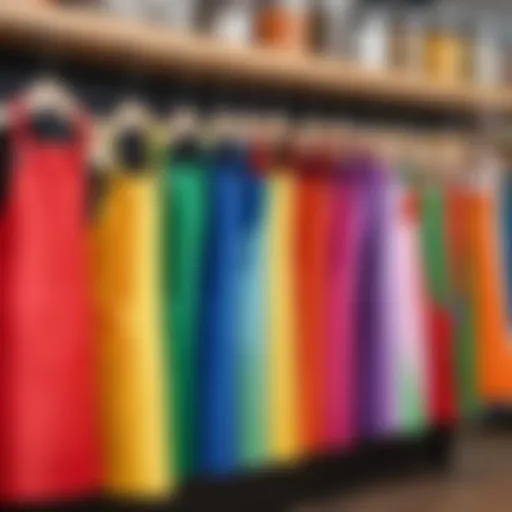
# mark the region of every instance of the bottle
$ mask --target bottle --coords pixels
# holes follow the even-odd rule
[[[171,27],[179,29],[193,30],[197,24],[198,8],[198,0],[152,0],[155,4],[155,9],[153,13],[153,18],[154,20]]]
[[[131,19],[141,20],[145,18],[148,11],[144,9],[145,4],[137,0],[104,0],[104,9],[108,12],[120,17]]]
[[[397,14],[393,24],[391,40],[391,65],[396,68],[412,74],[418,74],[422,72],[424,59],[426,31],[425,30],[425,9],[422,4],[425,2],[416,2],[413,0],[402,0],[400,8],[397,10]]]
[[[497,85],[502,81],[503,71],[503,54],[501,48],[501,44],[498,25],[488,12],[478,17],[478,23],[475,31],[475,35],[473,47],[473,80],[480,85]]]
[[[504,85],[512,84],[512,35],[508,29],[508,25],[510,18],[505,17],[500,27],[500,32],[502,47],[503,56],[502,69],[502,81]]]
[[[216,36],[229,42],[247,44],[251,42],[253,38],[253,26],[254,16],[253,14],[254,4],[253,0],[219,0],[216,4],[210,18],[210,31]]]
[[[353,19],[355,0],[321,0],[317,14],[318,21],[316,38],[319,46],[319,50],[327,53],[345,56],[349,54],[351,29]]]
[[[295,51],[304,51],[309,49],[311,45],[312,31],[312,23],[309,0],[270,0],[267,4],[260,9],[258,20],[258,31],[259,39],[263,44],[279,49]]]
[[[457,83],[463,80],[466,74],[467,64],[467,41],[464,39],[459,11],[451,4],[446,2],[439,4],[432,12],[429,33],[427,38],[425,67],[428,76],[436,81],[447,83]]]
[[[390,24],[390,16],[388,8],[382,0],[366,0],[359,13],[359,24],[354,36],[353,48],[355,60],[359,62],[361,66],[370,69],[383,69],[387,67],[389,56]]]

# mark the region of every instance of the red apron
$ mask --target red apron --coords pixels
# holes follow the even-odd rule
[[[35,135],[30,116],[22,104],[16,104],[11,111],[14,160],[12,178],[3,217],[2,260],[2,321],[1,325],[4,360],[2,390],[2,415],[4,419],[3,458],[1,493],[3,499],[14,502],[54,501],[75,498],[94,492],[98,481],[99,458],[96,432],[95,369],[87,270],[86,192],[84,130],[75,123],[73,141],[41,140]]]

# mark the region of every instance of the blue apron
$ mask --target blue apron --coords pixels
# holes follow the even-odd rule
[[[241,170],[245,164],[246,155],[242,148],[234,144],[224,144],[214,149],[210,164],[208,183],[208,219],[205,254],[206,258],[204,285],[201,346],[199,351],[200,381],[200,444],[200,460],[201,468],[205,474],[224,475],[233,472],[237,465],[237,312],[239,303],[241,247],[240,242],[240,231],[243,219],[243,176]]]

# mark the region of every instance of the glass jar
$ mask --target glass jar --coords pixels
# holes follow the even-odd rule
[[[512,19],[505,19],[503,24],[501,32],[502,56],[503,60],[502,65],[502,83],[508,86],[512,85],[512,34],[509,29],[510,23]]]
[[[358,24],[354,36],[353,48],[354,56],[361,66],[370,69],[383,69],[387,67],[389,62],[389,53],[390,33],[391,17],[388,6],[384,0],[367,0],[359,11],[358,20]]]
[[[390,46],[390,60],[392,66],[405,72],[412,74],[421,74],[424,68],[423,64],[425,59],[426,33],[425,23],[426,17],[426,10],[424,6],[410,0],[402,2],[394,18]]]
[[[255,2],[252,0],[220,0],[213,6],[208,15],[209,20],[206,22],[209,27],[210,32],[220,39],[235,43],[247,44],[253,40],[254,18],[254,8]]]
[[[356,0],[321,0],[317,9],[317,31],[316,38],[320,51],[330,54],[334,54],[348,57],[350,54],[350,43],[353,26],[353,19]]]
[[[311,5],[309,0],[271,0],[260,8],[258,18],[258,32],[259,40],[264,44],[272,47],[286,50],[299,51],[310,50],[312,43],[312,13],[310,9]]]
[[[199,0],[159,0],[160,4],[154,14],[156,17],[155,21],[159,21],[164,24],[178,29],[193,30],[197,23],[198,10]]]
[[[464,33],[460,17],[460,13],[452,3],[444,2],[434,9],[428,32],[425,56],[425,69],[428,76],[434,80],[445,83],[460,83],[467,75],[468,61],[468,40]]]
[[[498,23],[493,18],[490,13],[484,13],[477,17],[477,23],[475,29],[473,48],[473,80],[480,85],[497,85],[502,83],[504,70],[503,69],[503,54],[501,46],[500,33]]]

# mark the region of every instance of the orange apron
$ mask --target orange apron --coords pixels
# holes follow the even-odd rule
[[[300,175],[297,188],[297,261],[297,272],[299,368],[299,410],[302,432],[302,443],[306,453],[319,452],[327,442],[327,430],[324,420],[327,409],[327,397],[326,380],[324,376],[327,360],[327,297],[330,213],[330,184],[324,173],[327,165],[321,158],[306,156],[299,163]]]
[[[477,350],[479,390],[487,404],[501,404],[509,402],[512,398],[512,346],[509,342],[506,306],[505,274],[501,257],[501,244],[499,226],[499,208],[496,188],[488,183],[480,183],[470,198],[471,206],[469,210],[471,214],[470,224],[472,233],[472,248],[474,252],[475,272],[475,295],[477,314]],[[482,175],[492,169],[482,169]],[[488,180],[488,175],[482,177]]]

